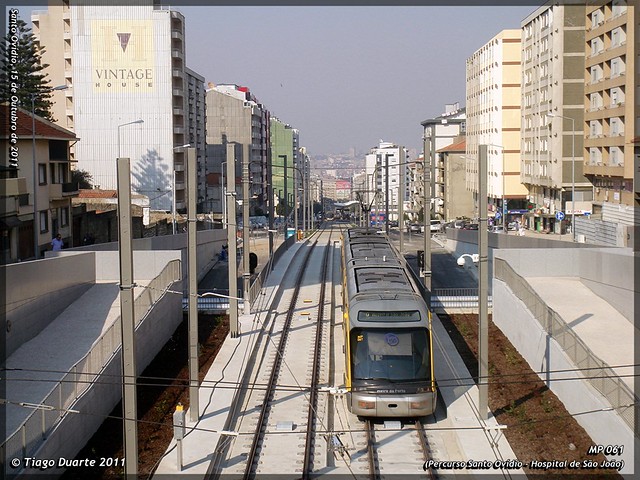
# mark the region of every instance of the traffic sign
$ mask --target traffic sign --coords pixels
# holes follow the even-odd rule
[[[555,215],[555,218],[560,221],[562,221],[565,217],[565,216],[564,212],[560,211],[557,211]]]
[[[498,220],[502,217],[502,213],[499,211],[497,211],[495,215],[495,219]]]

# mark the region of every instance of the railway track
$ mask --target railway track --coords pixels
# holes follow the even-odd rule
[[[415,420],[413,427],[404,429],[392,428],[388,431],[379,429],[377,436],[374,422],[365,419],[364,431],[366,438],[366,456],[368,468],[368,475],[370,480],[376,480],[384,478],[385,474],[395,474],[403,473],[414,476],[423,471],[425,478],[434,480],[439,478],[435,470],[427,466],[427,462],[433,459],[424,426],[420,420]],[[394,450],[404,451],[404,455],[398,455],[392,452],[387,452],[384,444],[392,439],[394,443]],[[396,428],[400,426],[400,422],[392,422]],[[407,459],[411,454],[415,458]]]
[[[257,341],[247,367],[244,393],[237,398],[233,410],[235,420],[229,421],[227,427],[239,433],[237,441],[221,440],[216,447],[209,471],[212,476],[231,474],[248,479],[264,474],[291,472],[301,473],[302,478],[309,478],[317,461],[320,465],[327,450],[316,444],[322,437],[316,434],[316,426],[325,424],[327,395],[318,395],[319,385],[328,384],[327,347],[329,336],[328,319],[325,319],[326,283],[332,284],[329,256],[333,250],[330,231],[323,230],[315,235],[313,242],[302,245],[291,266],[292,274],[286,276],[270,312],[269,319],[262,327],[261,339]],[[323,240],[328,237],[326,247]]]

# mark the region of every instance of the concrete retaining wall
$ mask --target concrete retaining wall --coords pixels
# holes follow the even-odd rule
[[[215,230],[203,230],[197,232],[197,259],[198,281],[202,279],[214,264],[216,259],[217,254],[221,251],[222,245],[227,243],[227,230],[217,229]],[[187,271],[187,254],[188,234],[183,234],[169,235],[138,239],[134,239],[132,244],[134,251],[180,250],[182,259],[184,285],[187,285],[188,280]],[[118,242],[109,242],[111,243],[97,244],[86,246],[73,248],[65,251],[71,252],[94,251],[118,251]]]
[[[488,254],[489,278],[493,278],[493,259],[494,253],[507,260],[517,273],[524,277],[552,277],[556,276],[577,277],[597,295],[609,303],[630,321],[634,322],[634,296],[640,293],[640,285],[634,285],[633,258],[631,250],[627,248],[609,248],[541,238],[530,238],[513,235],[495,234],[490,233]],[[477,254],[477,232],[454,229],[448,229],[446,247],[457,258],[463,254]]]
[[[493,279],[493,295],[494,309],[501,311],[508,311],[509,315],[493,316],[495,324],[508,338],[534,371],[551,371],[568,370],[562,373],[544,374],[538,375],[545,383],[560,399],[571,415],[589,411],[596,411],[591,414],[582,414],[575,417],[578,422],[587,432],[596,444],[605,445],[624,445],[628,446],[619,458],[625,460],[625,469],[620,473],[627,474],[633,473],[634,465],[634,454],[632,446],[635,442],[633,433],[623,420],[613,411],[602,411],[611,408],[605,398],[586,381],[562,379],[576,377],[575,366],[562,349],[547,333],[519,299],[512,293],[504,282]]]
[[[73,459],[94,434],[121,399],[122,395],[121,376],[121,350],[119,350],[103,370],[103,377],[112,381],[94,383],[72,408],[84,412],[91,412],[91,415],[86,415],[69,413],[57,426],[34,456],[38,458],[62,458]],[[136,330],[137,370],[140,375],[173,333],[182,320],[181,295],[167,294],[159,300]],[[48,474],[59,475],[64,471],[56,469],[43,472]]]
[[[13,264],[1,267],[0,274],[5,280],[5,288],[4,303],[1,307],[6,314],[2,327],[6,333],[6,357],[10,356],[24,343],[32,339],[44,329],[74,301],[94,284],[96,273],[95,253],[79,255],[70,255],[63,258],[54,258]]]
[[[575,249],[534,249],[502,250],[496,253],[501,258],[505,259],[516,272],[523,277],[577,277],[597,295],[614,307],[633,324],[634,318],[634,296],[640,293],[640,286],[634,283],[634,259],[630,249],[616,248],[577,248]]]

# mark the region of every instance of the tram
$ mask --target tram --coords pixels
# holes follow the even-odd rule
[[[348,406],[351,412],[363,417],[416,417],[430,415],[435,411],[437,394],[434,373],[431,315],[415,281],[408,272],[406,262],[385,235],[373,229],[353,228],[345,231],[342,240],[343,305],[343,326],[345,338],[345,380]]]

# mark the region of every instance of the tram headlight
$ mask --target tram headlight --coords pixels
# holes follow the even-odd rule
[[[421,410],[426,408],[430,406],[430,400],[426,399],[425,400],[419,401],[413,401],[409,404],[411,409],[417,409]]]
[[[358,402],[358,407],[362,409],[375,409],[375,403],[374,401],[360,400]]]

